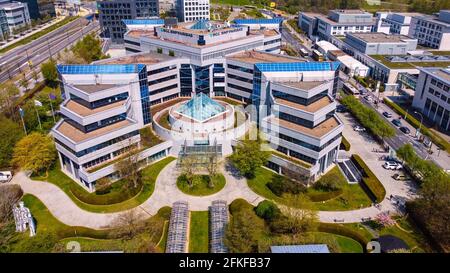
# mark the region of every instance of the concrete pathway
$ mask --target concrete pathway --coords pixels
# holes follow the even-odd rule
[[[240,178],[233,175],[232,171],[222,168],[222,173],[225,177],[226,181],[225,187],[217,193],[208,196],[198,197],[185,194],[178,189],[176,185],[176,180],[180,172],[176,169],[176,161],[171,161],[160,173],[156,181],[155,190],[151,197],[139,206],[133,209],[145,218],[155,214],[161,207],[170,206],[177,201],[188,201],[190,210],[197,211],[207,211],[213,200],[224,200],[229,203],[238,198],[242,198],[255,205],[264,199],[254,193],[247,185],[245,178]],[[32,180],[22,172],[14,176],[12,182],[20,185],[25,193],[33,194],[41,200],[55,217],[65,224],[73,226],[83,226],[96,229],[107,228],[113,226],[115,221],[120,214],[125,212],[109,213],[95,213],[86,211],[80,208],[58,187],[51,183]]]

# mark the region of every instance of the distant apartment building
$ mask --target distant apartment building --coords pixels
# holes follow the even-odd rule
[[[408,36],[396,34],[390,34],[392,35],[376,32],[371,33],[348,33],[345,38],[344,42],[351,50],[355,50],[361,53],[368,55],[396,55],[407,54],[408,51],[412,51],[416,50],[417,46],[417,39],[409,38]]]
[[[442,129],[445,133],[450,134],[450,68],[420,68],[420,73],[418,78],[413,101],[413,107],[418,108],[426,118],[434,123]]]
[[[394,34],[409,35],[409,33],[411,22],[413,16],[423,16],[419,13],[408,13],[386,12],[377,12],[376,14],[377,22],[375,30],[376,32],[380,32],[388,34]]]
[[[364,32],[372,32],[376,24],[375,18],[369,13],[362,10],[331,10],[327,16],[317,13],[301,12],[299,13],[298,26],[312,39],[316,38],[323,40],[330,40],[332,36],[343,36],[347,33]]]
[[[126,27],[122,20],[129,19],[144,18],[155,17],[159,15],[159,9],[158,0],[110,0],[106,1],[101,1],[97,2],[97,6],[99,14],[99,20],[102,32],[105,36],[111,38],[112,42],[117,43],[123,43],[123,36],[126,31]]]
[[[0,9],[4,15],[3,15],[6,20],[10,35],[15,30],[30,24],[31,22],[30,16],[27,4],[13,1],[0,1]]]
[[[176,11],[179,22],[188,22],[202,20],[210,20],[210,0],[176,0]]]
[[[30,15],[30,18],[35,20],[41,18],[48,16],[52,17],[56,17],[56,13],[54,4],[52,0],[16,0],[23,3],[27,3],[29,11]]]
[[[170,11],[175,10],[176,0],[159,0],[159,9],[162,13],[162,11],[166,12]]]
[[[411,24],[409,32],[409,36],[412,37],[417,38],[419,44],[424,46],[441,50],[450,50],[450,10],[442,10],[436,15],[432,15],[414,16],[411,21]]]

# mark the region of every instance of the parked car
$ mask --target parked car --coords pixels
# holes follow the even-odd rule
[[[400,131],[401,131],[406,134],[410,134],[410,129],[406,127],[400,127]]]
[[[398,170],[402,169],[402,165],[394,161],[386,161],[383,166],[385,169],[390,170]]]
[[[392,116],[392,114],[388,112],[384,111],[386,112],[383,112],[383,116],[385,116],[387,118],[391,118]]]
[[[369,95],[368,95],[364,97],[366,101],[367,100],[369,102],[373,101],[373,98]]]
[[[336,110],[338,112],[343,113],[347,112],[347,107],[343,105],[337,105]]]
[[[361,132],[365,131],[366,129],[364,127],[357,125],[353,127],[354,131]]]
[[[393,179],[400,181],[404,180],[408,180],[408,177],[406,175],[397,173],[393,175]]]
[[[11,181],[13,175],[11,171],[0,171],[0,183],[5,183]]]
[[[402,124],[400,120],[398,119],[393,119],[392,122],[395,126],[399,127],[403,125]]]

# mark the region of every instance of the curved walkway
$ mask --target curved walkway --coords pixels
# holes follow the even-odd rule
[[[360,222],[365,218],[373,218],[382,211],[394,212],[398,209],[389,198],[392,194],[394,199],[403,202],[408,199],[414,198],[416,189],[414,184],[395,180],[391,177],[393,173],[382,168],[382,161],[377,160],[380,154],[372,152],[373,148],[381,149],[368,135],[354,132],[352,128],[355,121],[347,115],[339,115],[349,126],[345,126],[344,133],[351,145],[351,151],[347,153],[341,151],[340,156],[347,157],[353,153],[359,154],[370,168],[378,177],[386,189],[386,197],[380,204],[378,208],[374,206],[357,210],[343,211],[319,211],[319,221],[329,223],[338,222],[349,223]],[[151,197],[139,206],[133,209],[143,215],[154,215],[162,206],[170,206],[176,201],[188,201],[191,210],[207,210],[212,201],[221,199],[230,203],[237,198],[243,198],[254,205],[265,199],[252,191],[247,185],[245,178],[240,178],[233,175],[230,170],[221,169],[226,179],[226,186],[216,194],[200,197],[186,195],[179,190],[176,185],[176,180],[179,174],[176,168],[176,161],[172,161],[162,170],[157,178],[154,192]],[[33,181],[22,172],[15,175],[12,181],[20,185],[25,193],[33,194],[41,200],[55,217],[65,224],[75,226],[83,226],[97,229],[111,227],[115,220],[122,212],[101,214],[85,211],[77,206],[63,191],[53,184],[47,182]]]
[[[226,180],[226,185],[222,190],[212,195],[198,197],[185,194],[178,189],[176,185],[176,180],[179,174],[176,168],[176,160],[166,166],[160,173],[156,181],[155,189],[151,197],[139,206],[133,209],[145,218],[155,214],[161,207],[170,206],[177,201],[188,201],[190,210],[207,210],[213,200],[224,200],[229,203],[238,198],[242,198],[255,205],[264,199],[251,190],[247,185],[245,178],[237,178],[229,171],[222,168],[222,172]],[[37,181],[31,180],[23,171],[14,176],[12,182],[20,185],[25,193],[32,194],[39,198],[56,218],[67,225],[76,226],[82,226],[97,229],[107,228],[113,226],[117,217],[125,212],[107,213],[96,213],[86,211],[80,208],[57,186],[49,182]]]

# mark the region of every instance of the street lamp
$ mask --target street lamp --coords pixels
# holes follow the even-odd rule
[[[419,132],[420,133],[421,128],[423,120],[423,116],[420,112],[416,111],[414,111],[414,113],[420,115],[421,119],[420,124],[418,130],[416,130],[416,135],[417,137]]]

